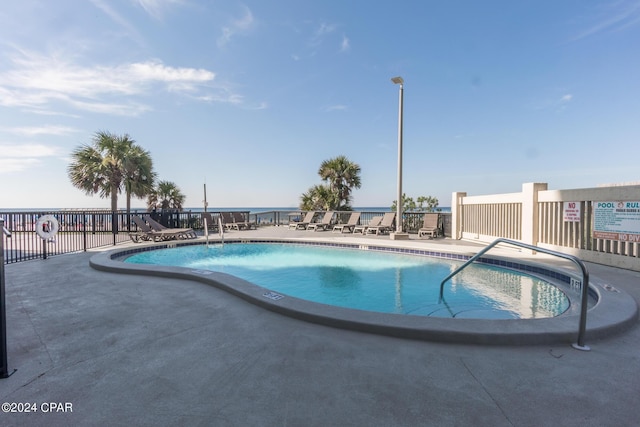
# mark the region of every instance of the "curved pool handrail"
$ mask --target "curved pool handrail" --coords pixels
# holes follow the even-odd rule
[[[584,337],[586,329],[586,324],[588,297],[589,275],[588,271],[584,262],[575,256],[551,250],[504,238],[498,238],[480,251],[446,277],[441,283],[440,287],[439,302],[443,301],[444,284],[453,277],[465,268],[498,244],[503,243],[509,244],[531,250],[555,256],[569,260],[575,263],[580,269],[582,273],[581,292],[582,290],[581,301],[581,306],[578,336],[577,343],[571,345],[576,349],[588,351],[590,348],[584,344]]]
[[[218,221],[219,233],[221,240],[221,241],[224,246],[224,225],[221,216],[218,216]]]

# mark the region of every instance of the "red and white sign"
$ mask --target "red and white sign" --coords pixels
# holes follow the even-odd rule
[[[564,202],[563,207],[563,220],[566,222],[579,222],[581,214],[581,206],[579,202]]]

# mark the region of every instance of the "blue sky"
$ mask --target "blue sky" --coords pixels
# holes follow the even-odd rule
[[[470,195],[518,192],[524,182],[547,182],[552,189],[595,187],[600,184],[640,181],[640,131],[640,1],[550,0],[523,1],[339,0],[201,1],[191,0],[24,0],[3,4],[0,15],[0,208],[108,208],[110,200],[87,196],[70,184],[66,173],[72,149],[90,142],[96,130],[128,135],[150,152],[160,179],[174,181],[186,196],[186,207],[201,207],[205,181],[211,207],[297,206],[301,193],[320,181],[317,171],[321,161],[343,154],[362,167],[362,188],[354,192],[353,206],[389,206],[396,197],[398,103],[398,87],[389,80],[396,75],[404,77],[404,191],[410,196],[437,196],[441,206],[449,206],[453,191],[465,191]],[[143,207],[145,200],[134,200],[134,206]]]

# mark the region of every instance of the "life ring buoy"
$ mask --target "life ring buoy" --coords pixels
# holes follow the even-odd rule
[[[44,240],[52,239],[59,230],[59,224],[56,218],[52,215],[44,215],[37,219],[36,226],[36,234]]]

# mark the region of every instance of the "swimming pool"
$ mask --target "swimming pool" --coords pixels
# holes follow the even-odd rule
[[[126,263],[185,267],[199,271],[212,271],[230,274],[270,290],[273,298],[289,296],[328,305],[375,312],[422,316],[480,319],[527,319],[555,317],[565,312],[570,306],[569,298],[562,290],[547,281],[533,275],[489,265],[472,265],[453,279],[444,302],[438,299],[440,281],[460,265],[460,261],[375,251],[276,243],[235,243],[223,245],[195,245],[141,252],[127,257]]]
[[[205,246],[205,240],[201,241],[153,243],[120,247],[94,254],[90,257],[89,264],[95,270],[110,273],[140,275],[163,286],[185,287],[194,291],[201,284],[222,290],[233,297],[274,313],[310,323],[348,330],[403,338],[450,343],[489,345],[573,344],[577,336],[580,317],[580,294],[572,285],[581,278],[575,273],[546,262],[537,262],[512,252],[481,258],[482,262],[528,272],[558,282],[571,301],[570,307],[561,315],[547,318],[521,319],[452,318],[377,312],[347,308],[318,303],[294,297],[289,297],[229,274],[202,269],[148,264],[136,264],[123,262],[126,258],[139,253],[176,247]],[[284,238],[271,231],[274,237],[225,238],[225,246],[246,243],[275,243],[316,246],[377,252],[409,254],[464,262],[471,257],[477,246],[429,244],[425,242],[387,242],[365,239],[316,237],[312,239]],[[589,318],[586,327],[588,340],[609,337],[637,324],[638,307],[633,298],[609,281],[591,275],[589,285]],[[451,282],[447,282],[444,305],[448,304]],[[221,304],[232,304],[233,300],[220,295]]]

